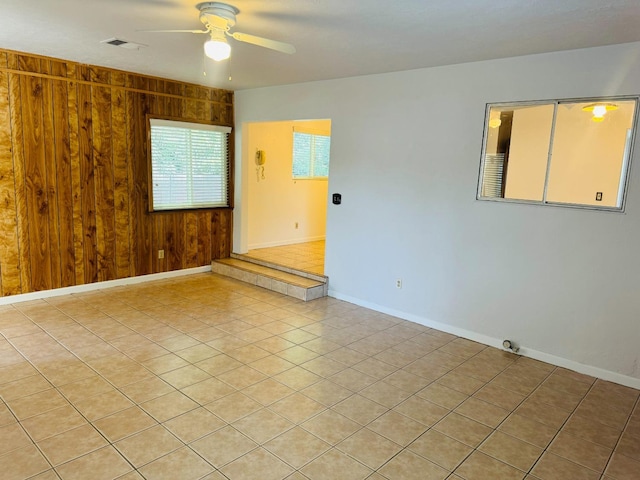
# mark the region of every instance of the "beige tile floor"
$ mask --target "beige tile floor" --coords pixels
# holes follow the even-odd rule
[[[318,241],[250,250],[246,255],[257,259],[291,268],[317,274],[324,274],[325,240]]]
[[[501,351],[330,298],[305,303],[209,273],[180,278],[0,307],[0,478],[5,479],[213,479],[303,480],[520,479],[637,480],[640,476],[640,392]]]

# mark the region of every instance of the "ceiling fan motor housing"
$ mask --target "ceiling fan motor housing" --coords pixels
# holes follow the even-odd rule
[[[200,21],[209,29],[216,29],[226,31],[233,27],[236,22],[236,16],[240,11],[234,6],[219,2],[205,2],[197,5],[196,6],[200,12]]]

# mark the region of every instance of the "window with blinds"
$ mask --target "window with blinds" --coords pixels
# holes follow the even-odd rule
[[[161,119],[150,119],[151,153],[151,174],[150,203],[152,211],[226,207],[230,206],[229,191],[230,174],[229,143],[230,127],[202,124]]]
[[[293,135],[293,159],[292,174],[294,179],[327,178],[329,173],[330,151],[330,136],[294,130]]]

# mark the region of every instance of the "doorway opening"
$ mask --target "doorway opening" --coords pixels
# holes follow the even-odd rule
[[[247,256],[294,270],[323,275],[324,271],[330,140],[331,132],[331,121],[327,119],[248,123],[243,128],[244,146],[249,157],[248,161],[246,201],[247,209]]]

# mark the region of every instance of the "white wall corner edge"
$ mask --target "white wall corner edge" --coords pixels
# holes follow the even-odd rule
[[[504,339],[500,339],[488,336],[469,330],[438,322],[412,314],[389,308],[343,294],[329,288],[328,296],[336,299],[341,300],[376,311],[393,316],[470,340],[503,350],[502,343]],[[568,359],[525,347],[520,345],[519,355],[527,357],[601,379],[640,390],[640,379],[597,367],[584,364]]]
[[[138,276],[80,285],[15,295],[4,297],[0,297],[0,305],[5,305],[55,297],[64,295],[88,292],[121,286],[131,285],[194,274],[212,272],[211,264],[206,266],[191,268]]]

